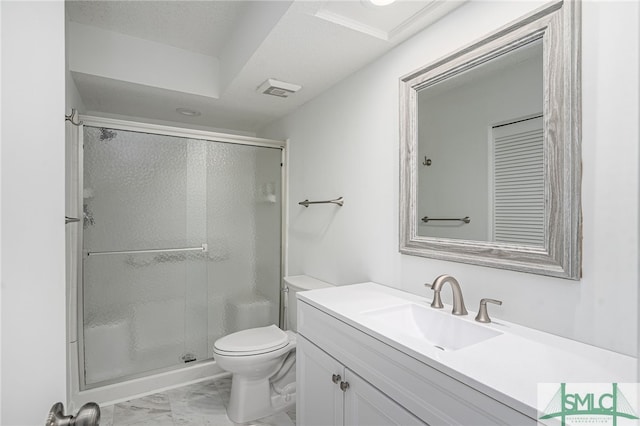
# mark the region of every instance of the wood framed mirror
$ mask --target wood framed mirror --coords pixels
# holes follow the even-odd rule
[[[581,104],[580,71],[580,1],[555,1],[445,57],[400,78],[400,253],[578,280],[581,275]]]

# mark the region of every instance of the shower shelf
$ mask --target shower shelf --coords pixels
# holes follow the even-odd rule
[[[216,254],[194,253],[188,253],[182,252],[180,253],[172,254],[166,253],[158,254],[147,260],[134,260],[134,256],[129,256],[123,261],[128,265],[137,268],[145,267],[155,265],[162,263],[172,263],[186,261],[195,261],[218,262],[228,260],[229,256],[228,252],[220,252]]]

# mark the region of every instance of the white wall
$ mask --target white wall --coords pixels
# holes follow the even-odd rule
[[[637,344],[638,222],[638,4],[634,2],[583,2],[583,213],[584,217],[583,278],[578,282],[398,254],[399,121],[398,116],[398,80],[400,76],[447,54],[522,15],[536,6],[523,2],[470,2],[288,116],[264,129],[263,136],[281,139],[290,137],[289,230],[289,275],[305,274],[340,284],[371,280],[418,294],[431,295],[423,285],[444,272],[459,277],[469,309],[476,310],[480,297],[492,297],[505,301],[501,307],[492,307],[492,314],[496,317],[635,356]],[[345,207],[322,206],[306,209],[296,204],[303,199],[324,199],[345,196]]]
[[[66,289],[67,329],[68,354],[66,367],[67,373],[67,401],[71,403],[71,396],[79,391],[79,370],[77,366],[77,325],[75,315],[68,314],[77,312],[77,275],[78,259],[73,256],[67,256],[65,260]],[[65,122],[65,215],[71,217],[81,217],[78,207],[78,145],[79,141],[76,127],[69,122]],[[68,26],[65,26],[65,114],[70,114],[74,108],[81,114],[86,112],[85,107],[69,70],[68,43],[69,45]],[[70,225],[65,227],[65,253],[75,253],[77,249],[77,241],[78,225]],[[69,406],[68,411],[74,408]]]
[[[2,342],[2,331],[1,322],[2,314],[2,288],[1,284],[2,270],[2,245],[0,242],[0,342]],[[2,352],[0,349],[0,423],[2,418]],[[2,143],[1,145],[2,137],[1,133],[2,125],[2,102],[0,102],[0,165],[2,160]],[[2,241],[2,199],[0,195],[0,241]],[[2,33],[2,6],[0,3],[0,36]],[[0,83],[2,80],[2,55],[0,55]],[[0,84],[0,99],[2,99],[2,84]],[[0,189],[2,185],[2,177],[0,172]]]
[[[42,425],[53,402],[65,401],[65,281],[64,262],[65,226],[63,221],[64,209],[64,146],[65,130],[63,116],[65,105],[64,2],[22,2],[2,1],[2,10],[2,164],[2,322],[2,425]]]

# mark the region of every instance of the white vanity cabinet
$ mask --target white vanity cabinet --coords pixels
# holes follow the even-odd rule
[[[321,306],[311,306],[304,297],[298,298],[297,390],[297,408],[298,424],[302,426],[355,425],[470,425],[474,426],[491,425],[503,425],[516,426],[537,424],[534,419],[494,399],[447,375],[367,333],[366,329],[345,322],[332,315],[330,310],[324,311]]]
[[[309,341],[299,335],[296,355],[298,388],[297,423],[306,426],[352,425],[373,426],[385,426],[398,425],[408,426],[425,424],[383,393]]]
[[[636,383],[637,359],[500,320],[487,324],[476,323],[471,312],[466,316],[452,316],[449,309],[435,310],[430,307],[431,300],[372,282],[368,282],[297,293],[298,354],[297,359],[297,396],[299,425],[376,425],[411,424],[482,426],[506,425],[520,426],[537,424],[540,383],[630,383]],[[343,393],[340,382],[350,383]],[[333,375],[340,376],[333,384]]]

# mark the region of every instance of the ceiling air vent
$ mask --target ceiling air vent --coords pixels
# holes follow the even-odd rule
[[[302,86],[294,84],[284,82],[273,79],[268,79],[260,85],[257,90],[260,93],[285,98],[298,91],[302,88]]]

